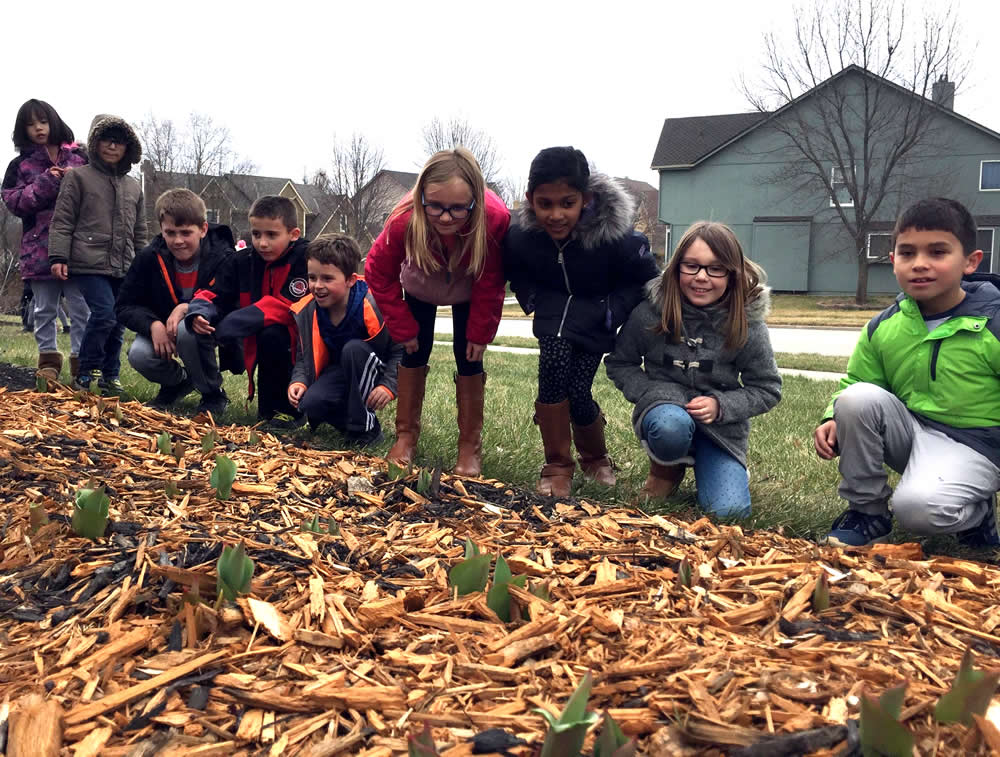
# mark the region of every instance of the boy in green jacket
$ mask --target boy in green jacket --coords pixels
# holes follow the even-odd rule
[[[938,198],[919,201],[901,213],[893,233],[892,268],[902,290],[895,303],[872,319],[862,332],[848,365],[848,374],[833,397],[814,436],[815,450],[823,460],[840,455],[840,494],[850,505],[834,522],[826,542],[836,546],[865,546],[889,539],[893,514],[904,528],[920,534],[955,533],[963,545],[974,547],[1000,547],[994,500],[1000,485],[1000,313],[1000,290],[988,281],[963,281],[963,276],[974,273],[984,254],[976,248],[976,223],[967,209],[955,200]],[[889,487],[884,463],[903,475],[894,491]]]

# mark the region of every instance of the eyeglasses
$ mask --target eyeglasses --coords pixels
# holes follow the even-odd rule
[[[433,202],[428,203],[422,193],[421,198],[421,202],[426,214],[432,217],[441,217],[446,211],[454,220],[461,220],[466,218],[475,206],[475,199],[467,206],[458,205],[452,206],[446,206]]]
[[[705,270],[708,276],[714,278],[723,278],[728,276],[729,270],[724,266],[716,264],[708,265],[700,265],[694,262],[682,261],[679,265],[680,272],[686,275],[695,276],[699,274],[701,270]]]

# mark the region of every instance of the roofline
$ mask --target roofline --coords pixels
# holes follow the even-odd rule
[[[213,183],[217,184],[222,195],[230,204],[233,210],[238,208],[223,186],[222,182],[217,180],[222,177],[212,176],[198,195],[201,197]]]
[[[668,170],[686,168],[693,168],[758,128],[782,114],[813,94],[817,90],[828,85],[851,72],[857,72],[910,96],[920,97],[933,107],[945,114],[958,119],[968,125],[985,133],[989,136],[1000,141],[1000,134],[987,127],[935,102],[934,101],[874,73],[856,64],[851,64],[825,80],[774,111],[767,113],[761,112],[762,118],[757,122],[699,158],[693,164],[662,167],[651,166],[651,170]]]

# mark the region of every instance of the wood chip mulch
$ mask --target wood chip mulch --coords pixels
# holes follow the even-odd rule
[[[59,754],[90,755],[393,755],[406,753],[406,735],[430,724],[442,755],[482,754],[490,738],[508,742],[511,755],[531,755],[545,731],[536,707],[558,713],[587,670],[595,675],[590,707],[609,711],[645,754],[834,754],[855,744],[858,697],[909,682],[903,715],[922,755],[985,754],[998,737],[987,720],[978,729],[935,725],[933,704],[952,683],[965,648],[972,647],[980,668],[1000,668],[1000,570],[971,561],[923,555],[919,544],[888,545],[852,554],[767,532],[748,533],[704,519],[692,523],[581,501],[556,502],[496,482],[441,477],[436,492],[417,493],[417,476],[388,482],[384,461],[345,451],[323,451],[285,443],[269,435],[252,445],[248,427],[221,428],[213,450],[203,453],[199,440],[212,426],[141,407],[58,390],[52,394],[0,391],[0,750],[10,756]],[[448,569],[461,560],[466,537],[549,591],[548,601],[514,587],[514,602],[526,619],[504,626],[477,593],[457,598],[448,587]],[[92,478],[108,486],[113,524],[97,543],[74,536],[68,524],[74,492]],[[215,607],[215,565],[223,546],[239,542],[257,564],[250,595]],[[208,482],[215,455],[225,453],[239,465],[232,498],[219,502]],[[823,571],[831,583],[831,608],[819,614],[811,609],[812,588]],[[156,436],[164,429],[187,446],[180,463],[157,451]],[[312,515],[337,519],[340,534],[315,536],[299,529]],[[31,534],[28,504],[43,504],[52,522]],[[676,572],[685,556],[693,569],[694,588],[680,585]],[[202,602],[184,601],[196,585]]]

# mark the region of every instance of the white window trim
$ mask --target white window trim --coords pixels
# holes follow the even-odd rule
[[[832,190],[835,186],[835,171],[840,167],[835,165],[831,166],[830,183]],[[848,198],[848,201],[840,203],[840,207],[854,207],[853,199]],[[829,202],[830,207],[837,207],[837,204],[835,200],[835,190],[831,194]],[[846,184],[846,181],[842,179],[840,183]],[[856,179],[856,165],[854,168],[855,177]]]
[[[1000,160],[981,160],[980,163],[979,188],[979,191],[984,192],[1000,192],[1000,187],[996,188],[983,188],[983,167],[985,163],[1000,163]]]
[[[870,261],[884,262],[888,260],[888,257],[884,257],[880,255],[871,255],[871,241],[873,236],[883,236],[891,238],[892,236],[892,231],[880,231],[878,232],[868,232],[866,239],[866,258]]]
[[[221,214],[217,208],[206,208],[206,221],[210,213],[215,213],[215,220],[211,223],[220,223]]]
[[[991,231],[991,245],[989,250],[983,249],[983,254],[990,254],[990,273],[994,272],[996,268],[996,247],[997,227],[979,227],[978,232]]]

